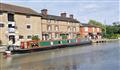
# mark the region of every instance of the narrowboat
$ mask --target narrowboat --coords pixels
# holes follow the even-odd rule
[[[62,48],[74,46],[77,46],[85,44],[91,44],[91,40],[90,40],[86,38],[82,39],[80,38],[77,38],[73,39],[69,39],[55,40],[40,41],[34,41],[34,40],[23,42],[21,42],[21,46],[19,48],[15,47],[13,47],[15,48],[10,50],[12,54],[19,53],[19,54],[22,53],[28,53],[40,51],[51,49]]]

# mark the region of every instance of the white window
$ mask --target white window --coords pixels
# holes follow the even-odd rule
[[[84,30],[87,31],[88,31],[88,27],[84,27]]]
[[[67,23],[70,24],[70,22]]]
[[[76,31],[76,28],[74,26],[73,31]]]
[[[71,31],[71,29],[72,28],[68,27],[68,31]]]
[[[51,20],[46,21],[49,23],[51,23]]]
[[[47,28],[48,30],[49,32],[51,30],[51,26],[49,24]]]
[[[59,29],[59,27],[57,26],[55,26],[55,30],[58,31]]]
[[[95,28],[94,27],[92,28],[93,32],[95,32]]]
[[[97,28],[97,32],[99,32],[99,28]]]

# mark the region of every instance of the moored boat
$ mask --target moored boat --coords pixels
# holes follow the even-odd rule
[[[34,41],[34,40],[23,42],[21,42],[20,48],[16,48],[18,49],[14,48],[14,50],[10,50],[13,54],[16,53],[20,53],[18,54],[23,53],[27,53],[41,51],[51,49],[59,48],[63,48],[72,46],[76,46],[84,44],[91,44],[91,40],[90,40],[86,38],[82,39],[81,38],[78,38],[74,39],[69,39],[55,40],[39,41]]]

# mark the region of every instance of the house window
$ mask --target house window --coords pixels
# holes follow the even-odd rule
[[[19,39],[23,39],[25,37],[23,35],[19,35]]]
[[[32,37],[33,36],[29,35],[28,34],[27,39],[31,39]]]
[[[57,23],[56,19],[55,21],[54,19],[54,23]]]
[[[95,29],[95,28],[93,27],[92,29],[94,33]]]
[[[4,12],[0,11],[0,15],[4,14],[2,13]]]
[[[59,23],[59,21],[56,22]]]
[[[71,31],[70,25],[68,28],[68,31]]]
[[[87,31],[88,31],[88,27],[84,27],[84,30]]]
[[[8,28],[14,28],[16,27],[11,24],[8,24]]]
[[[51,20],[46,21],[49,23],[51,23]]]
[[[97,28],[98,33],[99,32],[99,28]]]
[[[14,14],[8,13],[8,21],[14,21]]]
[[[66,22],[69,24],[70,24],[70,22]]]
[[[73,27],[73,31],[76,31],[76,29],[77,28]]]
[[[0,27],[4,27],[4,24],[2,23],[0,23]]]
[[[31,25],[29,24],[27,24],[27,29],[31,29]]]
[[[30,18],[30,15],[26,15],[26,18]]]
[[[51,30],[51,26],[49,24],[47,28],[48,30],[49,32]]]
[[[59,29],[59,27],[57,26],[55,26],[55,30],[58,31]]]

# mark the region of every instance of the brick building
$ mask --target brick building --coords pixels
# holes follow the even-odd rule
[[[41,9],[42,21],[42,38],[43,40],[54,39],[61,39],[66,37],[67,38],[74,38],[79,35],[79,26],[80,24],[78,20],[74,19],[74,16],[72,14],[68,17],[67,18],[67,13],[60,13],[60,16],[50,15],[48,14],[48,10],[47,9],[43,9],[42,11]]]
[[[82,24],[82,26],[80,26],[80,35],[83,37],[89,37],[91,39],[100,39],[102,35],[101,33],[102,31],[100,27],[94,25],[86,24]]]

